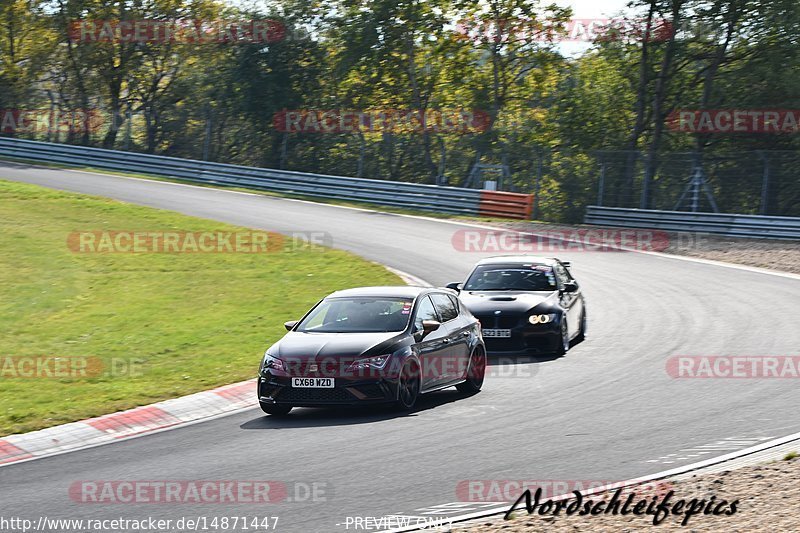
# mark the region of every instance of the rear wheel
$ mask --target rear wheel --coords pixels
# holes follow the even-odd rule
[[[470,357],[469,367],[466,381],[459,383],[456,387],[459,392],[466,394],[474,394],[480,391],[484,381],[486,366],[487,362],[485,352],[481,347],[477,347],[472,353]]]
[[[277,416],[286,416],[293,408],[289,406],[260,402],[260,406],[263,412],[270,415]]]
[[[397,407],[402,410],[411,410],[414,406],[419,395],[420,387],[420,376],[415,364],[411,363],[406,363],[402,369],[398,381],[398,394]]]

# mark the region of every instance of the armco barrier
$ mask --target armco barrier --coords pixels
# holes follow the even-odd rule
[[[500,192],[492,192],[463,188],[305,173],[225,164],[177,158],[0,137],[0,156],[75,166],[83,166],[127,172],[141,173],[200,183],[270,191],[293,195],[363,202],[380,205],[455,214],[478,215],[524,219],[530,216],[531,195]]]
[[[730,214],[666,211],[588,206],[584,223],[605,226],[653,229],[681,232],[695,232],[715,234],[737,237],[791,239],[800,239],[800,218],[788,217]]]

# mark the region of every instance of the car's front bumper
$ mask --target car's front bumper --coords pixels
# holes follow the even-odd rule
[[[558,321],[545,325],[538,325],[528,324],[525,317],[503,317],[507,324],[499,323],[495,317],[480,317],[483,329],[490,329],[497,328],[510,330],[510,337],[498,337],[482,336],[488,355],[529,355],[554,352],[558,350],[561,344],[560,325]]]
[[[274,375],[268,372],[262,372],[258,380],[258,393],[259,401],[263,403],[289,406],[308,407],[342,406],[392,402],[397,399],[397,382],[385,378],[373,379],[353,379],[341,377],[334,377],[334,388],[298,388],[292,387],[291,377]]]

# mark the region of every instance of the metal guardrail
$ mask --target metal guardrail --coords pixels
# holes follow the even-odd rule
[[[0,137],[0,156],[76,166],[84,166],[119,171],[141,173],[199,183],[262,190],[303,196],[364,202],[373,204],[455,214],[492,216],[504,218],[527,219],[531,215],[532,195],[503,192],[492,192],[463,188],[305,173],[234,165],[136,153]]]
[[[800,239],[800,218],[790,217],[729,214],[650,210],[588,206],[584,223],[604,226],[655,229],[680,232],[696,232],[725,235],[735,237],[790,239]]]

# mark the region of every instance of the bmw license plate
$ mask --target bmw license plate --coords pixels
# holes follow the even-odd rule
[[[482,332],[483,337],[507,338],[511,336],[511,329],[483,329]]]
[[[334,378],[319,378],[315,377],[313,378],[292,378],[292,388],[334,388]]]

